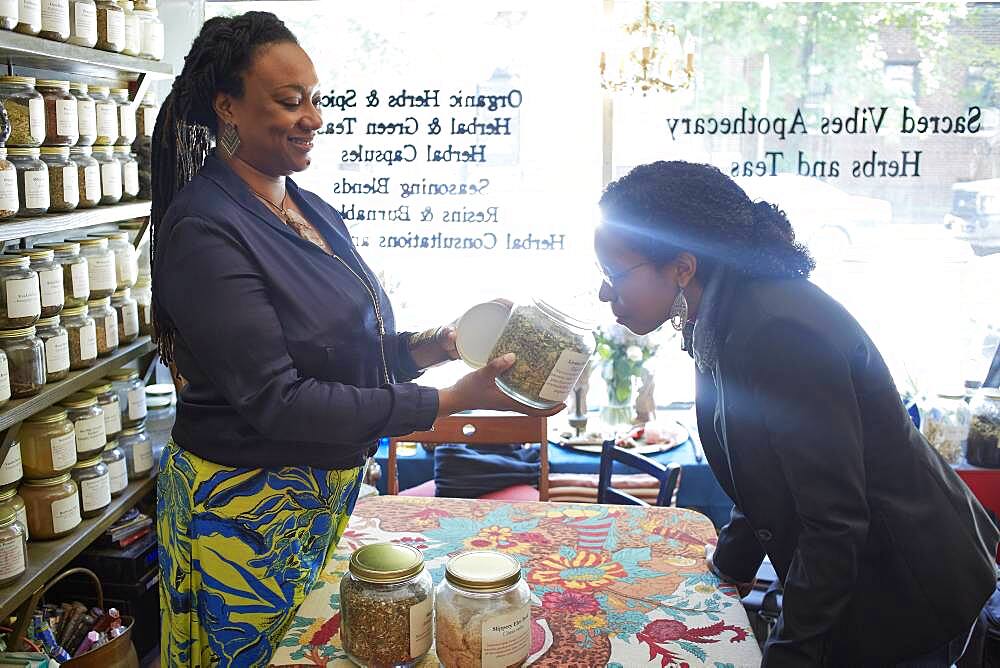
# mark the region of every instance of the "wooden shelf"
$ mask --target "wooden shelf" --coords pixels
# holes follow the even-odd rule
[[[4,222],[0,222],[0,242],[27,237],[59,233],[102,224],[114,223],[149,216],[151,208],[151,201],[137,201],[123,204],[103,206],[90,209],[61,214],[49,214],[32,218],[17,218]]]
[[[0,31],[0,58],[4,64],[12,67],[56,71],[83,77],[107,80],[135,79],[139,77],[166,79],[173,77],[173,69],[170,64],[53,41],[9,31]]]
[[[66,379],[45,386],[41,393],[29,398],[13,400],[0,410],[0,431],[5,430],[31,416],[94,383],[125,364],[143,355],[154,351],[155,347],[148,336],[144,336],[131,343],[118,349],[116,353],[106,358],[100,358],[96,364],[88,369],[72,372]]]
[[[80,526],[70,535],[54,541],[28,542],[27,572],[17,581],[0,590],[0,618],[5,619],[63,569],[79,554],[103,533],[119,518],[144,496],[155,489],[155,477],[150,477],[142,480],[131,482],[123,493],[112,501],[109,507],[99,516],[83,520]]]

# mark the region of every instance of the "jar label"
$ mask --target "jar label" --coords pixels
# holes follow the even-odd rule
[[[111,501],[111,489],[109,472],[94,479],[80,481],[80,488],[82,500],[82,510],[86,512],[106,507]]]
[[[54,533],[58,534],[70,531],[80,524],[81,520],[78,493],[64,499],[53,501],[51,507]]]
[[[64,299],[63,272],[61,267],[57,267],[49,270],[42,270],[38,272],[41,294],[41,307],[60,306],[64,305]]]
[[[30,534],[28,528],[27,515],[25,507],[22,507],[16,510],[15,514],[17,519],[22,525],[25,531],[25,541],[30,540]]]
[[[14,442],[11,446],[0,470],[0,486],[5,486],[19,481],[23,476],[22,461],[20,443]]]
[[[57,471],[68,469],[76,463],[77,459],[76,454],[75,435],[73,432],[50,439],[50,446],[53,469]]]
[[[130,389],[128,392],[128,400],[129,404],[128,409],[130,420],[137,420],[144,419],[147,414],[147,407],[144,387]]]
[[[590,357],[589,355],[571,350],[567,350],[562,353],[549,375],[539,394],[540,398],[547,401],[561,402],[567,397],[579,378]]]
[[[134,162],[130,162],[125,165],[124,170],[125,183],[124,184],[124,191],[134,196],[138,194],[139,190],[139,185],[138,164]]]
[[[79,188],[77,168],[75,165],[72,165],[63,167],[63,197],[66,202],[79,204]]]
[[[89,281],[91,290],[98,290],[103,291],[116,289],[117,285],[115,270],[115,260],[113,255],[109,253],[98,256],[90,256],[87,258],[89,270]]]
[[[9,280],[5,283],[8,317],[13,318],[36,317],[41,314],[41,305],[38,280],[36,276],[31,278]]]
[[[26,570],[25,546],[25,538],[22,534],[15,537],[11,537],[0,540],[0,578],[5,579],[16,577]]]
[[[122,195],[122,171],[120,163],[117,160],[113,162],[101,165],[102,184],[102,190],[104,194],[116,199],[120,199]]]
[[[6,356],[0,357],[0,401],[5,401],[10,399],[12,393],[11,390],[8,364]]]
[[[81,2],[77,2],[74,7],[75,15],[75,36],[76,36],[87,42],[96,42],[97,38],[97,21],[96,6],[91,4]],[[81,126],[80,130],[81,134],[93,134],[91,133],[84,133],[84,130],[81,119]],[[93,114],[92,107],[94,103],[90,102],[91,108],[91,114]]]
[[[134,138],[136,134],[135,119],[134,113],[128,104],[119,107],[120,113],[121,135],[127,137]]]
[[[46,366],[48,374],[54,374],[70,369],[70,358],[68,336],[67,334],[60,334],[45,341],[45,348]]]
[[[118,121],[117,116],[117,105],[113,102],[108,102],[102,101],[96,103],[96,113],[97,135],[101,137],[108,137],[115,141],[119,135]]]
[[[125,50],[137,54],[140,52],[141,44],[141,35],[139,21],[138,17],[133,14],[126,14],[124,23],[125,35]]]
[[[141,305],[141,309],[142,324],[151,325],[151,304],[145,304]]]
[[[490,617],[482,623],[482,646],[481,667],[486,668],[506,668],[513,665],[519,665],[529,656],[531,646],[530,607],[525,607],[507,614]]]
[[[138,334],[139,329],[137,304],[133,302],[129,302],[122,306],[122,312],[124,333],[127,338]]]
[[[29,132],[32,137],[44,139],[46,134],[45,131],[45,116],[44,101],[41,97],[29,99]]]
[[[410,621],[409,625],[410,633],[410,657],[424,656],[430,649],[433,637],[433,629],[432,596],[427,596],[424,600],[410,607],[409,611]]]
[[[107,441],[105,430],[104,418],[103,414],[99,416],[89,417],[78,420],[74,423],[76,446],[77,452],[90,452],[103,449]]]
[[[118,11],[107,11],[106,23],[107,25],[107,41],[112,44],[117,45],[124,45],[124,16],[122,12]]]
[[[69,7],[68,0],[42,0],[41,7],[41,21],[42,31],[50,32],[54,32],[61,35],[69,35],[70,30],[69,19]],[[60,131],[61,135],[67,134]]]
[[[27,209],[42,209],[47,210],[50,205],[50,200],[48,172],[44,170],[37,170],[24,172],[24,200]]]
[[[88,299],[90,292],[89,270],[89,265],[86,261],[71,265],[71,272],[72,292],[74,299]]]
[[[20,0],[19,5],[19,18],[20,22],[32,25],[36,25],[40,23],[41,19],[41,7],[40,0]]]
[[[155,107],[142,107],[144,136],[148,137],[152,137],[157,116],[159,110]]]
[[[164,56],[164,25],[158,20],[148,22],[146,29],[147,34],[145,41],[146,46],[144,50],[148,55],[157,60],[162,60]]]
[[[80,333],[81,360],[87,360],[95,359],[97,356],[96,323],[91,322],[82,327]]]
[[[96,202],[100,200],[102,195],[101,188],[101,177],[99,164],[85,167],[84,174],[86,200],[90,202]]]
[[[137,473],[142,473],[152,469],[153,465],[152,446],[148,440],[136,443],[133,447],[133,455],[134,467]]]
[[[128,484],[128,480],[126,463],[124,459],[108,462],[110,485],[110,489],[111,493],[116,493],[126,488]]]
[[[79,131],[79,116],[77,107],[77,103],[75,99],[57,100],[55,105],[56,107],[56,130],[58,135],[72,137],[78,135]]]
[[[0,210],[7,211],[17,211],[19,207],[17,188],[16,171],[10,170],[0,172]]]
[[[119,336],[116,316],[109,316],[105,318],[105,324],[106,344],[108,348],[116,348],[119,344]]]
[[[102,405],[105,421],[105,430],[108,437],[119,433],[122,429],[120,405],[117,395],[108,403]]]
[[[81,136],[95,137],[97,133],[97,125],[95,104],[93,100],[78,100],[77,104],[78,116],[78,129]],[[88,5],[78,4],[77,22],[79,23],[79,7],[83,7]]]

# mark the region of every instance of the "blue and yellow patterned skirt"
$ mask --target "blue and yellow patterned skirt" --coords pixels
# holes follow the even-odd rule
[[[158,483],[157,524],[160,545],[161,663],[165,668],[222,666],[239,668],[266,665],[345,529],[359,492],[360,468],[327,471],[298,465],[274,469],[253,469],[222,466],[197,457],[170,442],[162,453]]]

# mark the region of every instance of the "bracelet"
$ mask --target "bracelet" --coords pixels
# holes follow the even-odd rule
[[[439,339],[444,327],[436,327],[410,336],[408,346],[411,351],[427,343],[437,342]]]

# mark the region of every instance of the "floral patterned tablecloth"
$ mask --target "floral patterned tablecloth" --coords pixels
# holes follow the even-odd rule
[[[686,509],[551,503],[511,503],[476,500],[385,496],[360,499],[344,536],[313,591],[308,596],[272,660],[275,666],[351,666],[339,644],[339,581],[354,549],[364,544],[391,540],[421,549],[436,585],[441,580],[449,556],[468,549],[495,549],[519,558],[532,592],[532,665],[557,668],[602,666],[628,668],[644,666],[732,668],[760,665],[761,656],[734,588],[722,584],[704,566],[704,545],[715,542],[716,533],[709,519]],[[438,666],[433,650],[419,665]]]

